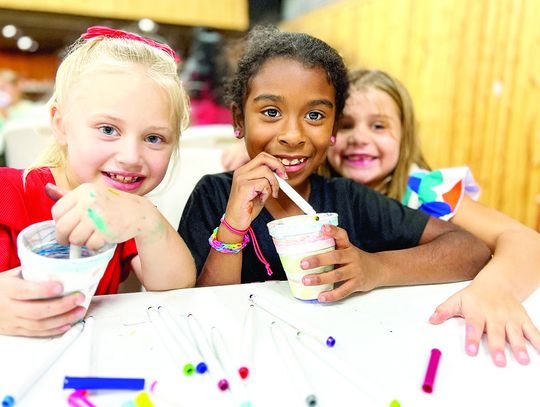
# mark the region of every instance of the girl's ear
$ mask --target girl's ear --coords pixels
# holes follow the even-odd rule
[[[50,113],[51,125],[54,137],[60,145],[67,145],[67,137],[64,128],[63,117],[57,105],[58,104],[53,104],[50,109]]]
[[[237,103],[232,103],[231,107],[233,122],[233,126],[235,130],[235,134],[238,134],[237,138],[242,138],[244,135],[244,116],[241,107],[236,104]]]

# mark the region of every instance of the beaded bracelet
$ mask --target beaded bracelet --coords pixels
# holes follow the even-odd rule
[[[248,233],[244,235],[243,242],[239,243],[224,243],[218,240],[217,239],[217,234],[219,227],[216,227],[210,237],[208,241],[211,247],[219,252],[224,253],[239,253],[247,244],[250,240]]]

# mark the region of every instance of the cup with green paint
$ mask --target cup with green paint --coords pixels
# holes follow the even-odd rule
[[[115,252],[116,244],[107,244],[98,250],[91,250],[82,245],[80,257],[76,258],[70,258],[70,246],[61,244],[56,241],[55,230],[55,224],[53,220],[33,224],[22,230],[18,236],[17,241],[18,254],[22,268],[22,277],[26,280],[39,282],[50,281],[57,281],[63,284],[63,296],[75,292],[81,292],[85,297],[85,302],[81,305],[87,309],[108,264]]]
[[[305,270],[301,268],[300,264],[303,258],[335,250],[335,240],[322,234],[322,225],[329,224],[338,225],[338,213],[320,213],[316,215],[300,215],[278,219],[268,223],[267,227],[272,238],[288,280],[289,286],[294,297],[307,301],[317,301],[318,296],[321,292],[331,290],[334,284],[326,284],[314,286],[307,286],[303,284],[302,279],[305,275],[322,273],[334,269],[333,265],[326,266]]]

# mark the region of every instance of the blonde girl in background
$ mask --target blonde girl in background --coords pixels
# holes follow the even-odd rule
[[[35,336],[47,336],[63,333],[87,311],[79,306],[85,301],[81,292],[59,297],[63,287],[57,282],[37,283],[25,281],[20,277],[20,262],[17,256],[16,239],[19,232],[28,225],[45,220],[55,219],[58,242],[96,249],[107,243],[119,243],[95,294],[115,294],[121,281],[132,270],[147,290],[162,290],[194,286],[195,277],[194,263],[185,243],[149,200],[142,197],[155,188],[164,177],[172,153],[177,149],[180,133],[188,125],[188,103],[178,77],[175,52],[167,46],[130,33],[103,27],[92,27],[74,44],[58,69],[50,110],[51,123],[55,141],[37,162],[26,170],[0,168],[0,272],[0,334]]]
[[[436,308],[429,321],[437,325],[454,316],[464,317],[466,324],[466,353],[476,356],[483,333],[487,334],[488,347],[496,366],[506,366],[505,341],[509,343],[516,360],[522,364],[530,363],[525,344],[526,338],[540,352],[540,333],[532,322],[521,304],[540,284],[540,235],[504,214],[476,202],[479,191],[467,167],[430,171],[421,151],[412,101],[406,88],[396,79],[381,71],[357,70],[350,74],[350,90],[334,146],[329,147],[327,158],[332,174],[346,177],[371,187],[407,205],[458,225],[482,239],[491,249],[493,257],[469,285],[452,296]]]

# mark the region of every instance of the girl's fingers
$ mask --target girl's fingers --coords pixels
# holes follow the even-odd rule
[[[69,234],[68,239],[70,244],[73,244],[79,246],[87,245],[88,241],[95,231],[95,227],[90,220],[86,221],[82,220],[76,224]]]
[[[69,194],[59,199],[53,206],[51,210],[52,217],[55,221],[60,218],[65,214],[73,209],[77,204],[77,200],[69,198],[73,192],[72,190]]]
[[[466,326],[465,345],[465,352],[470,356],[477,356],[479,348],[481,339],[484,332],[485,320],[481,318],[472,318],[470,317],[465,319]],[[504,338],[503,340],[503,347],[504,345]]]
[[[21,327],[17,327],[10,332],[11,335],[23,336],[32,337],[51,337],[56,336],[62,334],[66,332],[71,328],[71,324],[65,324],[65,325],[51,329],[47,330],[36,331]]]
[[[336,245],[336,250],[349,248],[351,245],[347,232],[343,229],[334,225],[328,224],[322,226],[322,233],[326,236],[334,238]]]
[[[46,193],[52,200],[57,201],[69,192],[65,190],[52,183],[47,183],[45,186],[45,191]]]
[[[8,294],[11,299],[24,301],[25,300],[43,299],[57,297],[63,293],[63,287],[61,283],[52,281],[44,282],[33,282],[17,277],[12,277],[10,280],[11,287]]]
[[[317,274],[310,274],[303,277],[302,281],[304,285],[315,285],[332,284],[334,283],[348,280],[353,277],[346,267],[338,267],[330,271]]]
[[[85,298],[83,294],[79,292],[75,292],[62,297],[52,299],[20,301],[17,305],[17,316],[27,321],[35,321],[32,324],[28,323],[28,327],[32,326],[39,327],[42,321],[62,315],[65,315],[77,308],[84,302]],[[53,326],[47,326],[42,329],[49,329]]]
[[[524,322],[522,326],[523,332],[525,336],[536,350],[536,351],[540,353],[540,332],[537,327],[536,327],[528,317],[527,321]]]
[[[86,310],[82,307],[76,307],[62,314],[58,314],[48,318],[39,320],[25,319],[19,319],[20,326],[18,328],[28,336],[45,336],[45,333],[53,332],[62,331],[57,333],[59,333],[67,331],[71,325],[79,321],[84,317]]]
[[[332,302],[340,300],[346,297],[355,292],[354,285],[351,280],[330,291],[323,292],[319,295],[318,300],[320,302]]]
[[[461,297],[458,292],[450,297],[444,302],[437,307],[434,312],[429,319],[429,322],[433,324],[439,324],[447,320],[456,316],[462,316],[461,305]]]
[[[524,365],[528,364],[530,360],[526,348],[524,334],[522,330],[521,325],[515,325],[514,323],[508,322],[506,325],[506,336],[507,340],[511,346],[512,352],[515,358],[519,363]]]
[[[492,357],[494,364],[499,367],[503,367],[506,366],[506,358],[504,350],[506,343],[506,339],[505,324],[501,321],[497,320],[495,321],[487,321],[486,326],[486,331],[488,344],[488,348]]]
[[[75,228],[80,224],[82,220],[80,212],[77,210],[70,210],[63,213],[62,217],[55,218],[56,239],[59,243],[64,245],[69,244],[70,236]],[[70,208],[74,209],[74,207]]]

